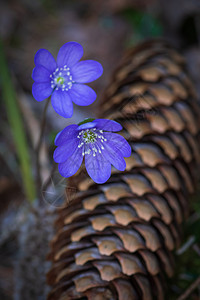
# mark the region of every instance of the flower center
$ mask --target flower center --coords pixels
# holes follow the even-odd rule
[[[103,130],[98,130],[95,128],[91,128],[93,129],[89,129],[81,130],[78,135],[77,138],[81,139],[80,140],[78,147],[78,148],[82,148],[82,154],[83,156],[87,154],[93,154],[95,157],[97,152],[100,153],[104,150],[103,142],[106,142],[107,140],[103,135]],[[92,148],[91,146],[92,143]]]
[[[72,88],[72,84],[75,82],[72,80],[72,76],[70,72],[70,68],[65,65],[63,68],[58,68],[50,75],[51,81],[51,88],[56,90],[60,89],[63,91],[67,91]]]
[[[91,130],[90,130],[87,132],[88,131],[84,132],[83,137],[85,143],[92,143],[96,142],[97,138],[97,134],[95,133]]]

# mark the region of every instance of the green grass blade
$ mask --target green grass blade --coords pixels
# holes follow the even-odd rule
[[[35,186],[32,174],[32,170],[30,160],[24,127],[23,128],[23,123],[18,105],[16,98],[15,90],[14,90],[4,54],[3,45],[0,38],[0,84],[2,88],[2,94],[6,109],[9,123],[11,128],[15,144],[20,166],[23,183],[25,194],[28,200],[31,202],[35,199],[36,195],[35,190]]]

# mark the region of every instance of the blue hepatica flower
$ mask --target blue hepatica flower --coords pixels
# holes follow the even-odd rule
[[[35,66],[32,73],[32,77],[35,82],[33,83],[32,90],[33,97],[38,101],[42,101],[51,95],[52,106],[59,115],[68,118],[72,117],[73,111],[73,102],[78,105],[83,106],[89,105],[95,101],[97,95],[93,89],[83,83],[92,82],[101,76],[103,72],[103,68],[99,62],[92,60],[79,61],[83,55],[83,49],[81,45],[75,42],[68,42],[61,47],[58,53],[57,63],[49,51],[45,49],[38,50],[34,58]]]
[[[63,129],[57,136],[55,140],[55,145],[58,146],[54,152],[54,158],[55,162],[59,163],[59,172],[64,177],[69,177],[75,174],[82,164],[84,157],[85,159],[85,166],[89,175],[95,182],[100,184],[106,182],[109,178],[111,174],[111,164],[120,171],[124,171],[126,167],[126,163],[123,157],[129,157],[131,154],[131,148],[129,144],[121,135],[114,133],[121,130],[122,126],[118,123],[112,120],[100,119],[94,120],[89,118],[78,125],[70,125]]]

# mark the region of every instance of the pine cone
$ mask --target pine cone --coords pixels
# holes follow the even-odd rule
[[[75,178],[80,191],[69,205],[59,211],[59,217],[56,223],[57,233],[52,242],[49,258],[53,261],[53,265],[47,276],[48,283],[53,286],[47,300],[88,299],[92,300],[115,299],[123,300],[142,299],[164,299],[165,276],[172,276],[174,266],[172,250],[180,245],[181,235],[181,223],[189,214],[189,194],[193,193],[197,176],[196,171],[200,160],[199,133],[199,123],[200,111],[193,86],[185,71],[184,58],[163,41],[152,41],[143,44],[129,52],[116,72],[101,104],[102,117],[120,122],[124,128],[122,134],[130,143],[133,149],[132,156],[126,159],[127,167],[125,173],[113,169],[111,178],[104,184],[98,185],[80,175]]]

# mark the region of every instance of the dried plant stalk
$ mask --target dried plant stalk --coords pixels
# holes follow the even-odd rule
[[[52,241],[49,259],[53,261],[53,265],[47,276],[48,283],[52,288],[47,300],[88,299],[92,300],[115,299],[123,300],[134,299],[164,299],[165,276],[172,276],[174,266],[172,250],[180,244],[181,236],[181,223],[189,215],[189,196],[194,190],[197,176],[196,171],[200,160],[199,137],[199,123],[200,111],[193,86],[185,70],[183,57],[163,41],[152,41],[143,44],[129,52],[114,75],[101,104],[102,117],[119,121],[124,128],[122,135],[128,139],[133,149],[131,157],[126,159],[127,167],[126,172],[119,172],[113,169],[111,179],[104,184],[98,185],[82,175],[78,175],[75,180],[80,191],[70,205],[60,210],[58,219],[56,223],[57,233]]]

